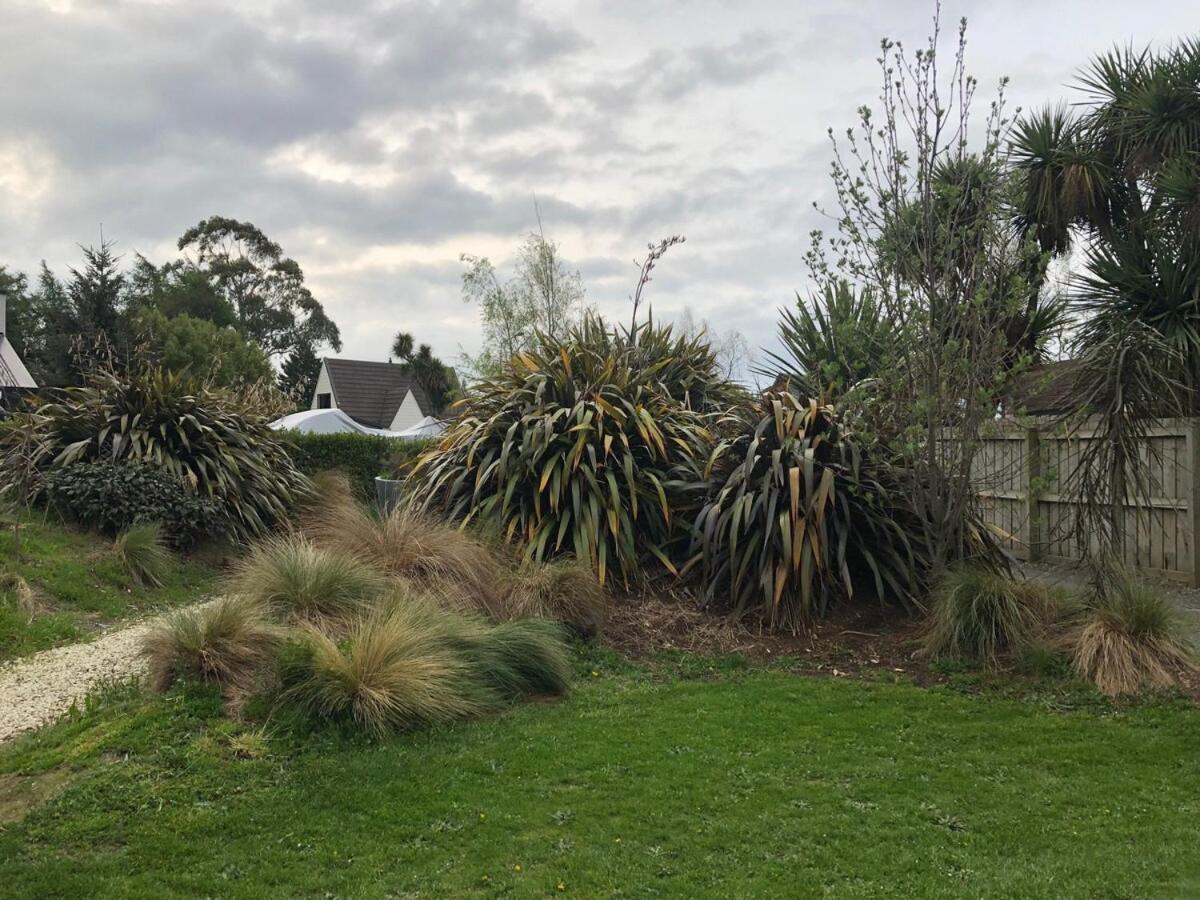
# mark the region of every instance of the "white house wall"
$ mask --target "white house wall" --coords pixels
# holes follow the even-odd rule
[[[424,418],[424,414],[421,410],[412,392],[408,391],[389,427],[393,431],[403,431],[416,425]]]
[[[0,368],[0,386],[7,387],[36,388],[36,384],[11,343],[4,337],[0,335],[0,360],[3,364]],[[6,370],[11,373],[15,383],[10,384],[8,376],[4,374]]]
[[[329,377],[326,365],[323,360],[317,383],[310,404],[310,409],[318,409],[318,396],[323,393],[329,393],[331,396],[331,408],[338,408],[337,399],[332,387],[331,381]]]

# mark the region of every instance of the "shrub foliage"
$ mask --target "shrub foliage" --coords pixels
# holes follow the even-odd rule
[[[86,527],[108,534],[117,534],[138,523],[160,522],[168,541],[180,547],[189,546],[218,531],[222,521],[222,509],[214,499],[192,493],[181,479],[153,465],[138,461],[120,462],[104,459],[53,467],[42,477],[42,487],[47,503],[62,515]]]
[[[541,561],[565,552],[591,566],[602,584],[612,568],[628,583],[647,554],[674,569],[667,551],[680,517],[695,495],[709,436],[710,410],[735,394],[719,376],[712,350],[702,338],[678,337],[667,327],[648,325],[630,331],[610,330],[602,320],[590,316],[561,339],[541,335],[534,348],[513,358],[496,377],[481,383],[464,402],[461,417],[435,449],[423,455],[412,472],[424,503],[440,507],[452,520],[494,526],[508,540],[524,542],[526,558]]]
[[[375,490],[374,481],[377,476],[390,477],[397,469],[427,449],[432,442],[428,440],[404,440],[364,434],[308,434],[290,431],[286,436],[293,460],[300,471],[310,476],[329,471],[340,471],[348,477],[360,497],[366,499],[374,497]]]
[[[60,467],[103,459],[143,463],[181,481],[187,490],[220,506],[227,531],[238,536],[261,535],[286,516],[296,500],[308,490],[308,480],[294,467],[283,441],[268,426],[268,416],[236,394],[199,384],[183,376],[149,368],[119,375],[107,371],[94,375],[86,387],[66,389],[57,399],[29,412],[17,414],[0,426],[0,489],[11,487],[27,491],[29,500],[43,499],[45,480],[22,478],[21,485],[7,483],[9,455],[21,455],[21,466],[15,460],[11,471],[23,471],[29,465],[40,475]],[[28,431],[36,435],[32,459]]]
[[[890,596],[907,602],[918,581],[920,560],[905,532],[906,513],[890,482],[886,467],[873,464],[844,431],[832,407],[813,400],[803,401],[787,392],[768,392],[762,401],[726,419],[721,428],[730,435],[714,447],[707,465],[711,496],[695,518],[693,565],[702,566],[708,598],[728,597],[739,614],[755,608],[765,612],[773,627],[797,628],[824,613],[833,599],[854,593],[856,573],[868,574],[880,598]]]

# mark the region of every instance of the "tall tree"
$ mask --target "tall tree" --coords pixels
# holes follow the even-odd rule
[[[168,318],[183,315],[208,321],[219,327],[237,325],[237,317],[231,305],[214,285],[207,273],[182,261],[176,260],[157,266],[141,254],[137,254],[134,265],[126,275],[123,304],[127,315],[137,315],[140,311],[150,309],[160,312]]]
[[[311,403],[321,371],[321,360],[310,344],[301,344],[288,353],[282,364],[279,380],[279,387],[285,395],[296,403],[298,408],[305,409]]]
[[[179,239],[178,246],[188,264],[205,275],[234,309],[239,330],[274,358],[282,357],[306,345],[314,352],[323,344],[340,351],[341,343],[338,328],[327,316],[322,305],[306,286],[302,270],[294,260],[283,255],[282,248],[251,223],[214,215],[187,230]]]
[[[981,534],[971,527],[978,502],[970,472],[981,434],[994,418],[995,398],[1008,374],[1004,364],[1009,345],[1003,328],[1029,289],[1019,255],[1013,255],[1011,230],[1001,190],[980,190],[980,180],[1001,169],[1003,143],[1010,123],[1004,112],[1003,80],[981,124],[972,118],[977,81],[965,71],[966,21],[960,23],[956,52],[942,65],[940,17],[935,13],[931,38],[914,54],[885,39],[879,58],[881,85],[878,108],[860,107],[858,125],[839,140],[832,131],[836,232],[827,238],[818,231],[807,259],[816,284],[834,291],[843,279],[860,291],[868,290],[898,334],[887,372],[877,380],[873,399],[880,414],[877,437],[896,462],[895,472],[917,511],[916,537],[935,572],[965,555],[989,549],[977,544]]]
[[[71,267],[68,292],[74,308],[77,325],[83,336],[90,339],[103,334],[111,340],[117,340],[121,320],[120,305],[124,277],[119,268],[120,258],[113,252],[114,242],[102,240],[99,248],[79,245],[84,257],[85,264],[82,271]]]
[[[463,357],[473,376],[479,377],[492,373],[514,355],[530,347],[537,332],[561,338],[586,310],[585,291],[580,274],[569,270],[554,241],[547,239],[540,231],[529,235],[518,250],[514,274],[507,282],[501,282],[492,263],[487,258],[463,254],[460,259],[468,266],[462,277],[462,294],[465,302],[477,304],[482,318],[484,341],[480,355]]]
[[[1083,545],[1096,550],[1097,571],[1103,574],[1106,561],[1120,558],[1126,493],[1148,498],[1152,490],[1146,440],[1150,421],[1155,416],[1200,413],[1200,90],[1200,37],[1158,51],[1119,49],[1096,57],[1077,80],[1083,98],[1070,109],[1063,105],[1046,107],[1021,119],[1015,131],[1011,150],[1022,185],[1017,198],[1017,226],[1047,251],[1068,259],[1082,257],[1083,264],[1072,280],[1068,297],[1079,322],[1073,353],[1081,360],[1076,395],[1079,422],[1089,415],[1098,435],[1087,443],[1067,486],[1079,497],[1077,530],[1088,533]]]
[[[220,327],[205,319],[195,318],[185,313],[168,318],[158,309],[144,309],[137,314],[130,323],[137,340],[139,360],[175,372],[185,372],[218,386],[235,387],[273,383],[274,372],[266,355],[254,342],[246,340],[233,326]]]

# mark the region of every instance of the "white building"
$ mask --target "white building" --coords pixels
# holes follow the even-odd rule
[[[6,336],[6,298],[0,296],[0,389],[13,388],[31,389],[38,387],[17,353],[15,348]]]
[[[436,412],[421,386],[408,376],[400,364],[332,358],[326,357],[323,362],[310,407],[314,409],[338,409],[363,426],[395,432],[405,432]]]

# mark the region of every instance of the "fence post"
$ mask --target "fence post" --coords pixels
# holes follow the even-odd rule
[[[1040,501],[1040,495],[1042,488],[1042,462],[1040,450],[1040,438],[1037,428],[1027,428],[1026,433],[1026,473],[1025,496],[1027,508],[1028,558],[1031,562],[1038,562],[1043,554]]]
[[[1190,418],[1188,422],[1187,437],[1187,447],[1190,472],[1189,509],[1191,529],[1190,542],[1192,581],[1193,587],[1200,587],[1200,547],[1197,542],[1200,537],[1200,418]]]

